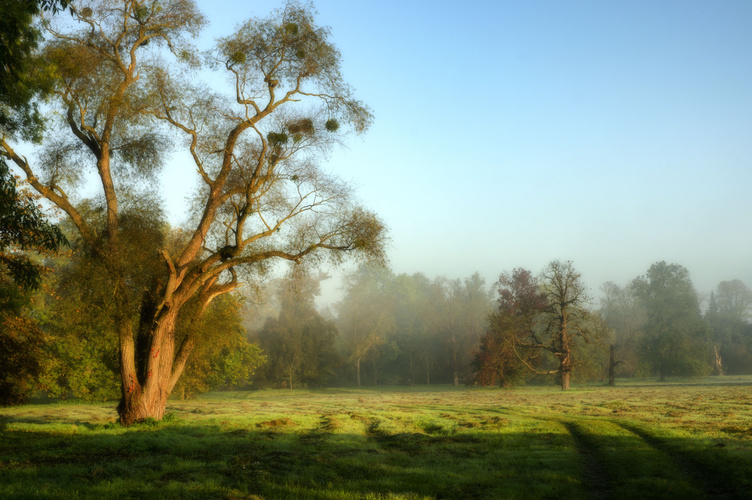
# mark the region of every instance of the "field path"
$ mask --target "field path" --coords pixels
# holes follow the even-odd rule
[[[584,465],[584,482],[586,483],[592,499],[596,500],[613,498],[613,485],[605,468],[597,446],[587,433],[583,432],[581,425],[572,421],[562,421],[561,423],[567,430],[574,440],[576,449],[583,461]]]

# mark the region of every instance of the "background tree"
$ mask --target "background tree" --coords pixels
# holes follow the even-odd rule
[[[341,362],[336,347],[338,330],[333,320],[327,320],[315,309],[314,298],[320,294],[320,281],[324,276],[314,277],[301,269],[297,268],[291,279],[284,282],[278,292],[281,306],[277,315],[268,318],[255,337],[266,355],[268,361],[259,371],[255,379],[260,386],[273,385],[280,387],[320,387],[326,385],[335,372]]]
[[[427,366],[430,373],[434,363],[435,355],[432,349],[427,349],[425,341],[431,334],[430,328],[431,304],[430,300],[432,283],[427,277],[421,274],[408,275],[402,274],[393,277],[390,289],[394,296],[394,330],[393,339],[397,347],[383,369],[388,373],[385,379],[386,383],[410,385],[421,382],[425,379]]]
[[[384,225],[371,213],[355,204],[347,187],[319,170],[317,160],[347,129],[362,133],[372,121],[368,109],[355,99],[340,74],[340,54],[329,40],[329,30],[316,25],[309,9],[292,2],[269,19],[253,19],[241,25],[234,34],[219,41],[210,70],[224,71],[234,85],[230,100],[208,88],[183,80],[180,65],[190,64],[195,75],[201,63],[189,41],[205,22],[191,0],[78,0],[70,8],[74,22],[51,24],[42,56],[55,67],[53,108],[61,119],[58,131],[46,140],[38,167],[16,152],[5,135],[0,142],[0,149],[25,173],[33,188],[68,214],[83,241],[100,261],[104,274],[94,277],[109,284],[115,304],[111,320],[117,333],[121,389],[120,420],[124,425],[145,417],[162,418],[167,398],[183,373],[200,331],[196,326],[212,301],[265,271],[270,260],[296,262],[318,256],[323,249],[338,254],[351,252],[382,259]],[[163,266],[137,301],[128,287],[129,271],[122,256],[128,237],[122,225],[121,201],[128,192],[136,196],[156,187],[155,173],[170,150],[168,129],[182,133],[193,163],[185,168],[198,173],[202,186],[195,222],[176,246],[159,250]],[[93,171],[100,181],[105,218],[96,225],[79,210],[71,197],[82,176]],[[177,324],[186,321],[185,335],[175,335]]]
[[[449,283],[445,291],[444,302],[437,317],[442,322],[439,326],[443,340],[445,353],[447,357],[444,363],[451,375],[451,382],[457,387],[461,380],[468,384],[473,378],[472,364],[473,360],[473,354],[478,348],[486,323],[486,319],[491,308],[489,292],[484,281],[477,272],[463,280],[455,280]]]
[[[22,402],[33,387],[34,379],[41,374],[44,362],[41,357],[45,338],[30,310],[31,292],[41,285],[43,275],[47,268],[39,261],[31,258],[29,253],[46,254],[57,251],[66,241],[59,227],[48,222],[35,197],[25,191],[17,189],[16,180],[9,170],[4,160],[0,156],[0,342],[3,359],[0,363],[0,404],[16,404]]]
[[[536,317],[544,311],[548,304],[546,296],[541,290],[537,279],[526,269],[518,268],[509,273],[502,273],[496,285],[498,294],[497,309],[488,315],[488,327],[481,339],[479,348],[475,355],[476,382],[481,385],[495,385],[508,386],[524,377],[527,369],[526,364],[538,368],[538,362],[535,350],[518,353],[516,346],[525,343],[536,334],[533,331]],[[527,356],[524,360],[519,360],[519,355]]]
[[[5,277],[0,277],[0,353],[0,406],[24,403],[28,395],[35,387],[36,378],[41,374],[44,363],[43,349],[47,338],[29,312],[31,297],[27,290]]]
[[[734,374],[752,373],[752,329],[749,321],[752,316],[752,291],[740,280],[722,281],[711,294],[705,318],[710,327],[714,352],[714,367],[719,376],[725,373]]]
[[[196,333],[197,343],[194,352],[185,369],[185,373],[176,386],[175,391],[184,399],[197,394],[219,389],[247,389],[251,384],[256,371],[266,363],[267,358],[258,344],[248,340],[247,333],[242,324],[241,304],[238,294],[225,294],[213,302],[202,317],[199,323],[191,326],[200,330]],[[182,328],[178,327],[178,334]]]
[[[546,350],[558,361],[558,368],[547,373],[555,373],[560,381],[562,390],[569,390],[570,380],[575,364],[574,352],[579,342],[589,343],[598,341],[601,330],[594,327],[593,319],[586,308],[589,298],[586,287],[581,280],[581,275],[575,270],[571,261],[562,262],[555,259],[542,272],[539,279],[540,287],[547,300],[546,309],[536,317],[534,325],[517,344],[521,348],[530,349],[536,354]],[[526,361],[527,366],[534,371],[539,371]]]
[[[612,282],[607,282],[602,285],[601,290],[603,294],[600,301],[600,314],[611,333],[607,339],[610,344],[609,384],[613,385],[616,375],[633,377],[638,369],[641,337],[646,319],[646,313],[643,305],[637,296],[634,288],[631,284],[621,287]]]
[[[710,366],[707,361],[709,355],[708,342],[708,329],[702,318],[698,299],[687,269],[677,264],[668,264],[664,261],[652,265],[645,275],[634,280],[633,285],[647,312],[647,319],[642,346],[643,357],[664,382],[668,375],[699,375],[708,373]]]
[[[377,358],[377,351],[395,331],[394,310],[395,305],[394,296],[390,294],[390,287],[393,276],[388,269],[378,266],[362,266],[346,277],[344,298],[337,305],[338,318],[337,322],[342,333],[344,351],[354,370],[357,385],[361,387],[361,369],[365,360]]]

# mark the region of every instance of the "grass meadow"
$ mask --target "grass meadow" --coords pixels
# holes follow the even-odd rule
[[[554,388],[479,389],[446,387],[376,388],[211,393],[194,400],[170,402],[164,422],[147,422],[124,429],[115,423],[115,404],[60,403],[27,405],[0,409],[0,498],[48,498],[355,499],[634,498],[752,498],[752,377],[725,377],[664,383],[620,381],[617,387],[585,386],[564,393]]]

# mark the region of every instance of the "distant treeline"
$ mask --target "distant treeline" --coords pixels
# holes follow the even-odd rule
[[[678,264],[656,263],[643,275],[622,286],[609,282],[602,286],[599,304],[588,294],[571,262],[554,261],[537,275],[523,268],[503,273],[492,288],[476,273],[462,280],[401,274],[397,276],[387,268],[364,265],[345,277],[343,298],[323,313],[314,306],[321,278],[300,269],[268,286],[264,310],[254,299],[231,293],[214,302],[201,322],[178,325],[177,334],[182,336],[188,328],[202,328],[201,341],[174,394],[179,398],[215,389],[312,388],[328,386],[446,384],[463,385],[568,384],[568,380],[608,382],[620,377],[752,374],[752,291],[739,280],[721,282],[702,309],[687,270]],[[32,293],[6,278],[0,281],[2,364],[2,396],[5,404],[19,402],[32,395],[93,400],[118,399],[120,390],[110,294],[89,277],[102,273],[88,254],[74,246],[70,251],[45,262],[50,268],[40,289]]]
[[[703,313],[687,269],[660,261],[624,287],[610,282],[603,284],[599,303],[587,292],[571,262],[554,261],[537,276],[522,268],[502,274],[493,294],[477,273],[463,280],[430,279],[421,274],[397,275],[384,268],[364,266],[346,277],[344,298],[324,316],[313,307],[319,282],[304,274],[283,284],[278,291],[279,311],[251,333],[269,360],[256,371],[255,387],[319,387],[331,385],[455,384],[506,385],[525,383],[562,383],[562,376],[578,381],[614,381],[615,377],[690,376],[752,373],[752,293],[740,280],[722,282],[711,295]]]

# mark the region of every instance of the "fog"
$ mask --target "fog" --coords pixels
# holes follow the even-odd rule
[[[490,286],[502,271],[521,266],[536,271],[553,259],[572,260],[595,295],[606,280],[625,285],[658,261],[674,262],[688,268],[697,292],[706,295],[723,280],[739,279],[752,286],[752,231],[748,230],[752,204],[749,188],[752,184],[752,97],[752,66],[746,48],[752,45],[752,35],[745,22],[752,14],[752,5],[742,0],[718,4],[633,2],[626,3],[480,2],[441,5],[428,14],[420,5],[386,1],[377,5],[349,4],[325,0],[316,2],[320,22],[331,27],[333,39],[342,52],[345,76],[376,115],[372,130],[331,154],[327,168],[357,186],[360,199],[386,221],[392,235],[388,261],[393,272],[459,279],[478,271]],[[256,2],[241,13],[231,1],[199,2],[211,23],[201,39],[207,42],[230,31],[241,18],[266,14],[279,5],[273,1]],[[165,195],[173,221],[181,220],[190,186],[184,186],[177,163],[163,174],[171,188]],[[325,284],[321,305],[336,302],[341,285],[336,277]]]

